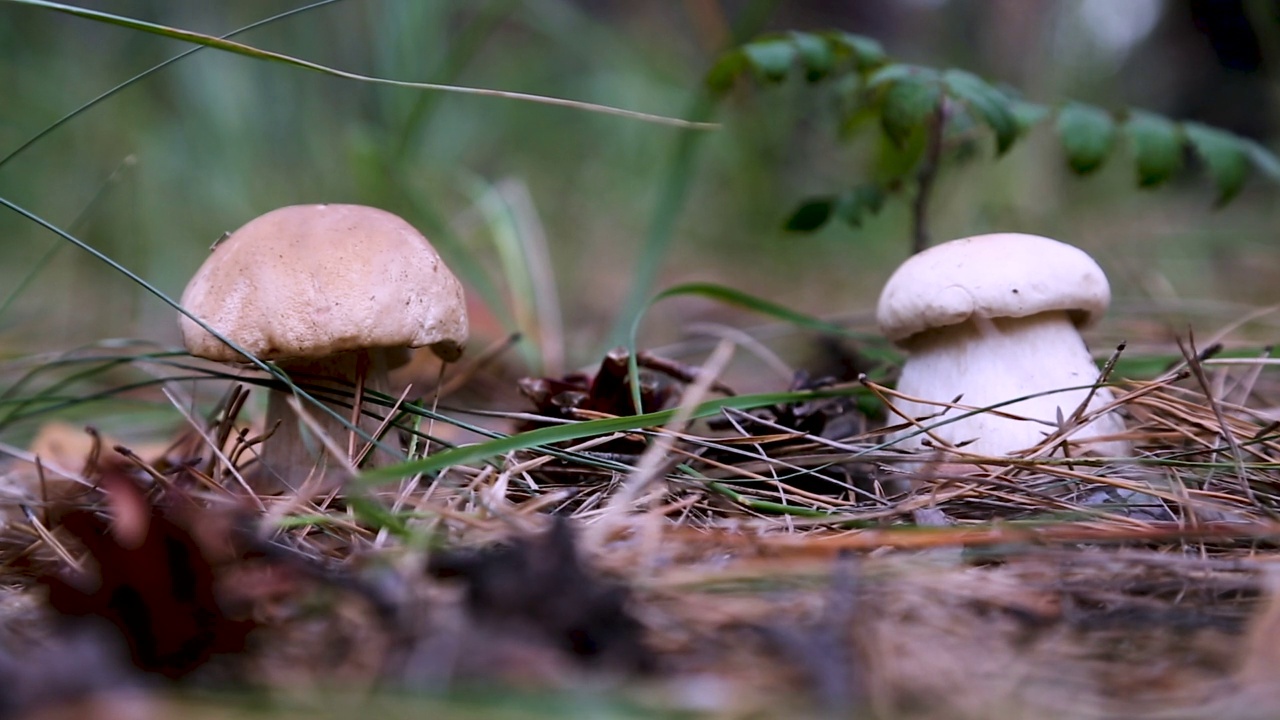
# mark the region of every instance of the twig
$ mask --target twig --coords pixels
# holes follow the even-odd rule
[[[42,523],[33,510],[27,504],[21,504],[20,507],[38,537],[58,555],[60,559],[77,572],[83,572],[83,566],[53,535]]]
[[[1245,467],[1244,455],[1224,415],[1221,405],[1212,392],[1198,353],[1195,349],[1194,338],[1189,338],[1189,348],[1183,345],[1179,338],[1178,344],[1186,359],[1190,370],[1201,388],[1218,424],[1220,433],[1227,444],[1237,467],[1238,478],[1242,491],[1252,504],[1273,518],[1277,516],[1270,507],[1258,501],[1249,482]]]
[[[165,396],[206,444],[212,454],[221,460],[231,475],[245,492],[247,496],[257,507],[258,511],[265,511],[265,506],[261,499],[251,488],[247,481],[213,438],[203,424],[171,391],[169,387],[162,387],[162,392]]]

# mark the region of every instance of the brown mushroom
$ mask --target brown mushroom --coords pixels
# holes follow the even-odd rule
[[[219,243],[186,287],[181,303],[190,312],[259,360],[271,360],[298,383],[322,390],[318,396],[345,418],[352,411],[337,404],[332,389],[349,395],[358,386],[388,394],[387,370],[406,362],[408,348],[428,346],[446,362],[460,357],[469,327],[462,287],[427,239],[403,219],[380,209],[355,205],[328,204],[283,207],[252,220]],[[272,477],[295,489],[327,454],[308,450],[286,392],[272,391],[268,400],[267,427],[280,426],[262,449],[261,460],[267,470],[259,489],[279,487]],[[193,355],[227,363],[244,362],[248,359],[185,316],[179,318],[185,345]],[[344,437],[349,429],[325,411],[310,413],[329,437]],[[371,434],[380,423],[368,418],[360,427]]]

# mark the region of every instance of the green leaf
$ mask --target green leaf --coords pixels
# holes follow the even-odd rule
[[[886,135],[899,147],[905,146],[911,135],[924,126],[925,122],[936,109],[941,99],[941,88],[933,78],[922,78],[913,75],[898,80],[891,85],[885,94],[881,111],[881,123]]]
[[[879,123],[879,114],[873,106],[851,104],[849,108],[841,108],[841,114],[838,119],[836,137],[842,141],[846,141],[862,132],[864,128]]]
[[[873,181],[890,190],[909,184],[924,155],[926,144],[925,132],[916,133],[910,137],[907,143],[901,146],[891,140],[884,132],[877,133],[877,142],[874,148],[870,168],[870,176]]]
[[[905,78],[916,77],[933,72],[926,68],[908,64],[894,63],[881,67],[870,74],[867,78],[866,85],[868,89],[874,90]]]
[[[837,201],[835,211],[836,215],[847,224],[854,228],[860,227],[863,220],[869,215],[877,214],[883,206],[885,198],[884,190],[879,186],[874,184],[857,187],[841,195]]]
[[[1125,125],[1125,129],[1133,146],[1139,187],[1156,187],[1171,178],[1182,166],[1185,140],[1176,123],[1162,116],[1140,111],[1132,111]]]
[[[1239,193],[1250,171],[1249,155],[1245,140],[1231,133],[1194,122],[1184,122],[1183,128],[1187,138],[1205,163],[1218,191],[1217,206],[1225,205]]]
[[[1273,152],[1251,139],[1243,139],[1245,146],[1253,165],[1274,181],[1280,182],[1280,160]]]
[[[771,38],[752,42],[742,46],[742,50],[751,66],[763,81],[778,82],[785,79],[798,54],[798,50],[788,38]]]
[[[833,31],[824,34],[829,43],[848,52],[854,60],[855,68],[859,71],[864,72],[884,65],[887,61],[887,57],[880,43],[872,38],[841,31]]]
[[[795,232],[811,232],[819,229],[826,224],[832,214],[836,202],[829,198],[816,198],[805,201],[790,215],[784,226],[785,230]]]
[[[1015,99],[1011,101],[1010,109],[1019,127],[1019,132],[1024,133],[1032,127],[1043,121],[1049,114],[1049,109],[1043,105],[1027,101]]]
[[[749,64],[746,56],[740,48],[735,48],[722,54],[706,73],[705,82],[708,88],[715,93],[724,93],[731,89],[738,76],[747,69]]]
[[[795,46],[804,66],[807,80],[813,82],[826,77],[831,71],[834,65],[834,56],[831,46],[820,37],[809,33],[797,32],[792,32],[788,35]]]
[[[1059,111],[1057,127],[1069,164],[1074,171],[1083,175],[1093,172],[1102,165],[1114,146],[1116,132],[1115,123],[1110,114],[1099,108],[1078,103],[1069,103]]]
[[[974,110],[948,93],[944,140],[948,150],[952,152],[960,151],[962,154],[965,147],[972,147],[975,143],[974,137],[981,130],[988,129],[983,121],[975,116]],[[956,157],[957,164],[961,161]]]
[[[1002,92],[977,76],[963,70],[949,70],[944,73],[943,79],[952,94],[971,108],[994,133],[996,138],[997,155],[1001,155],[1007,151],[1016,140],[1020,132],[1020,126],[1010,106],[1011,100]]]

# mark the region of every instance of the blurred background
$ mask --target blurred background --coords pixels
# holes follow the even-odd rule
[[[556,107],[361,83],[204,49],[79,115],[0,168],[0,195],[83,239],[176,299],[217,238],[269,209],[295,203],[352,201],[391,209],[420,227],[470,280],[479,331],[491,341],[520,326],[531,339],[519,354],[532,373],[593,364],[625,328],[628,302],[682,281],[720,282],[802,311],[867,327],[881,284],[909,250],[908,207],[897,200],[857,231],[835,222],[812,236],[784,232],[781,225],[799,200],[856,186],[867,165],[866,146],[837,139],[831,88],[797,78],[775,89],[744,83],[706,112],[721,128],[702,133]],[[1132,106],[1221,126],[1274,147],[1280,43],[1279,4],[1271,0],[910,0],[780,2],[696,0],[641,4],[620,0],[345,0],[237,36],[242,42],[361,74],[552,95],[679,117],[698,111],[702,75],[736,33],[837,28],[877,38],[894,59],[971,70],[1046,104],[1072,98],[1110,108]],[[1096,348],[1122,337],[1163,342],[1192,328],[1203,337],[1246,319],[1231,337],[1258,344],[1274,342],[1280,317],[1250,311],[1280,301],[1279,188],[1256,174],[1233,205],[1214,211],[1211,181],[1194,167],[1157,191],[1136,190],[1131,157],[1123,148],[1088,179],[1071,175],[1047,124],[998,161],[989,149],[940,173],[930,226],[936,241],[996,230],[1039,233],[1080,245],[1096,256],[1112,278],[1117,309],[1093,337]],[[7,209],[0,214],[0,353],[65,350],[117,336],[177,344],[175,311],[98,260]],[[181,42],[35,8],[3,5],[0,16],[0,158],[90,98],[189,47]],[[302,3],[273,0],[174,3],[158,0],[81,0],[83,6],[217,36]],[[704,299],[679,298],[654,306],[642,325],[642,346],[679,341],[692,321],[712,320],[744,327],[768,322]],[[539,321],[520,307],[536,294]]]

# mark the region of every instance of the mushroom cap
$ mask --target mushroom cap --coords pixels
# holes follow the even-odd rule
[[[899,345],[923,331],[960,324],[974,318],[1019,318],[1052,311],[1066,311],[1077,327],[1085,327],[1100,317],[1110,303],[1110,288],[1104,272],[1088,254],[1073,246],[1041,236],[1013,233],[999,233],[954,240],[920,252],[903,263],[888,280],[880,296],[877,312],[878,324],[886,337]]]
[[[424,236],[404,220],[381,209],[355,205],[325,204],[284,207],[267,213],[247,223],[217,245],[185,289],[181,303],[189,311],[261,360],[317,358],[357,349],[431,346],[444,360],[457,359],[468,334],[468,323],[462,286]],[[185,345],[192,355],[225,362],[241,361],[245,358],[184,315],[179,319]]]

